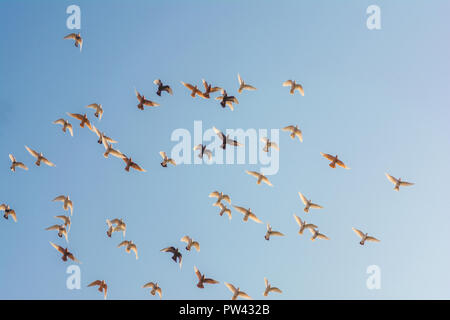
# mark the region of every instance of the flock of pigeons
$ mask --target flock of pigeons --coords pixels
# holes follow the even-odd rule
[[[67,113],[67,115],[78,121],[81,128],[86,127],[98,136],[98,143],[105,147],[104,157],[107,158],[111,155],[125,161],[125,171],[132,169],[143,172],[146,171],[136,163],[132,159],[113,147],[117,142],[95,127],[85,114]],[[240,104],[235,96],[228,95],[227,91],[219,87],[214,86],[203,80],[204,92],[195,85],[181,82],[190,92],[191,98],[198,96],[205,99],[209,99],[211,94],[220,91],[221,95],[216,97],[222,108],[229,107],[232,111],[235,104]],[[51,226],[45,230],[57,231],[59,239],[64,237],[67,243],[71,224],[71,217],[73,213],[73,203],[69,196],[61,195],[52,200],[62,202],[64,211],[70,211],[71,214],[54,216],[62,222]],[[306,229],[310,230],[312,242],[316,239],[330,240],[325,234],[321,233],[316,225],[308,223],[294,214],[294,218],[300,228],[298,232],[301,236]],[[217,199],[213,206],[218,207],[220,217],[225,213],[231,220],[232,216],[231,210],[222,201],[232,204],[230,196],[218,191],[214,191],[208,195]],[[112,220],[106,219],[107,228],[106,235],[111,238],[114,232],[121,232],[125,238],[127,225],[120,217]],[[250,208],[233,205],[234,209],[243,215],[243,221],[246,222],[250,219],[258,223],[263,223]],[[243,145],[214,127],[213,129],[222,141],[221,147],[225,150],[228,145],[237,147]],[[56,166],[41,153],[25,146],[26,150],[36,159],[35,165],[39,166],[43,163],[51,167]],[[70,259],[75,262],[81,263],[69,249],[51,242],[51,246],[55,248],[62,256],[63,261]],[[194,272],[198,279],[197,288],[204,288],[204,284],[217,284],[218,281],[207,277],[194,265]],[[323,157],[330,161],[329,166],[334,169],[337,165],[346,169],[350,168],[336,155],[321,153]],[[138,102],[137,109],[144,110],[144,106],[151,107],[156,107],[160,104],[147,99],[136,90],[135,91]],[[182,267],[182,254],[178,248],[172,246],[160,250],[171,254],[171,259]],[[119,243],[118,248],[123,247],[127,253],[133,252],[138,260],[138,251],[137,246],[133,241],[125,240]],[[307,214],[310,209],[322,209],[321,205],[314,203],[299,191],[299,196],[304,205],[304,210]],[[153,82],[157,87],[156,93],[159,97],[164,92],[173,96],[173,89],[158,79]],[[239,297],[251,299],[249,295],[229,283],[223,282],[232,293],[232,301]],[[291,80],[283,82],[283,86],[290,87],[290,94],[294,94],[296,90],[304,97],[304,91],[302,85]],[[302,143],[303,139],[302,132],[297,126],[291,125],[281,129],[289,132],[292,139],[298,138]],[[189,251],[193,248],[200,252],[200,244],[187,235],[180,239],[186,244],[185,250]],[[394,184],[394,189],[398,192],[401,186],[410,186],[414,184],[394,177],[386,173],[386,177]],[[4,214],[5,219],[11,217],[17,223],[17,213],[7,204],[1,204],[0,209]],[[89,284],[89,287],[98,286],[98,291],[102,292],[106,300],[108,288],[106,280],[96,280]],[[63,133],[69,131],[73,137],[73,126],[68,120],[61,118],[52,123],[61,125]],[[361,239],[360,244],[364,245],[366,241],[379,242],[379,240],[355,228],[351,228]],[[162,299],[162,291],[157,282],[148,282],[142,287],[151,289],[149,294],[153,295],[157,293]],[[254,171],[246,171],[246,173],[256,178],[258,186],[262,181],[271,187],[272,185],[268,178],[262,174]],[[15,172],[17,167],[28,171],[27,166],[22,162],[17,161],[13,154],[8,154],[11,161],[11,171]],[[199,144],[193,149],[200,152],[198,156],[202,158],[206,155],[209,159],[213,158],[212,151],[207,149],[205,145]],[[94,103],[85,107],[95,110],[94,116],[101,121],[104,111],[101,104]],[[72,33],[63,38],[74,40],[75,46],[81,49],[83,42],[81,35]],[[245,90],[256,90],[256,88],[244,82],[238,73],[238,80],[239,84],[238,93],[242,93]],[[160,154],[162,158],[161,167],[167,167],[169,163],[175,167],[176,163],[162,150]],[[278,145],[267,138],[261,138],[265,145],[262,151],[269,152],[271,147],[279,151]],[[273,230],[269,223],[264,238],[269,241],[272,236],[285,236],[281,232]],[[264,297],[271,292],[283,293],[279,288],[271,286],[266,278],[264,278],[265,284]]]

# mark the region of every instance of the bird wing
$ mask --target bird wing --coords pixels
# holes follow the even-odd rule
[[[53,167],[55,167],[55,164],[48,160],[47,158],[43,157],[42,157],[41,161],[47,165]]]
[[[258,218],[257,217],[255,214],[251,213],[249,214],[249,218],[258,223],[262,223],[262,221]]]
[[[192,243],[192,247],[194,247],[199,253],[200,249],[200,246],[198,242],[197,241],[193,241]]]
[[[118,246],[118,248],[119,248],[123,246],[127,246],[129,243],[129,241],[125,240],[121,242]]]
[[[246,173],[257,178],[258,178],[262,175],[259,173],[254,171],[250,171],[246,170]]]
[[[190,237],[189,236],[185,236],[181,238],[180,241],[187,243],[189,243],[190,239]]]
[[[225,286],[234,294],[237,290],[232,284],[225,282],[224,281]]]
[[[198,150],[202,150],[203,147],[202,144],[197,144],[199,145],[194,146],[193,150],[195,151]]]
[[[212,151],[208,149],[205,149],[203,153],[207,155],[208,159],[211,160],[212,158]]]
[[[162,151],[159,152],[160,155],[163,159],[164,160],[168,159],[167,158],[166,152]]]
[[[244,83],[239,73],[238,74],[238,80],[240,85],[242,85]]]
[[[146,172],[146,170],[141,167],[137,164],[136,163],[132,163],[131,166],[132,168],[138,171],[142,172]]]
[[[130,247],[130,250],[134,252],[136,257],[137,260],[138,258],[138,253],[137,246],[134,244],[133,243]]]
[[[242,296],[240,297],[251,300],[252,299],[249,295],[242,291],[241,290],[238,294],[238,296]]]
[[[176,164],[175,160],[174,160],[170,158],[169,160],[168,158],[168,163],[172,164],[172,165],[176,166]]]
[[[64,248],[62,248],[62,247],[51,242],[49,243],[58,251],[63,254],[64,254]]]
[[[304,95],[304,90],[302,86],[303,85],[297,84],[296,83],[295,89],[297,89],[300,93],[303,97]]]
[[[248,84],[245,84],[243,87],[243,89],[249,90],[253,91],[258,89]]]
[[[351,169],[345,165],[341,160],[337,160],[336,164],[337,164],[343,168],[347,169]]]
[[[319,233],[318,233],[317,237],[320,239],[329,240],[329,239],[326,235]]]
[[[71,39],[76,40],[77,36],[77,34],[73,33],[67,35],[63,38],[66,39]]]
[[[213,128],[214,132],[223,140],[225,137],[225,136],[221,131],[214,127]]]
[[[181,80],[181,84],[187,88],[191,90],[194,90],[195,88],[194,86],[188,83],[186,83],[182,81]]]
[[[209,197],[214,197],[219,198],[220,194],[218,191],[215,191],[211,193],[210,192]]]
[[[308,203],[308,201],[304,195],[300,192],[298,192],[299,195],[304,205],[307,205]]]
[[[197,276],[200,281],[202,276],[201,274],[197,267],[194,265],[194,271]]]
[[[272,287],[268,290],[271,292],[273,292],[282,293],[282,292],[279,288],[275,287]]]
[[[57,197],[52,200],[53,201],[65,201],[66,197],[67,196],[61,195]]]
[[[157,79],[153,81],[154,84],[159,86],[159,85],[163,84],[162,83],[160,79]]]
[[[295,130],[295,134],[299,139],[302,143],[303,142],[303,138],[302,131],[300,130]]]
[[[205,278],[204,281],[204,283],[212,284],[216,284],[220,282],[211,278]]]
[[[156,107],[161,105],[157,103],[150,100],[144,99],[143,104],[147,106]]]
[[[71,117],[81,121],[84,119],[84,116],[80,114],[68,113],[66,114],[69,115]]]
[[[401,181],[400,184],[402,186],[410,186],[414,185],[414,183],[403,181]]]
[[[293,214],[294,217],[297,223],[300,227],[304,224],[303,223],[301,219],[301,217],[300,219],[297,215]]]
[[[281,129],[284,131],[295,131],[296,128],[294,127],[296,126],[291,125],[287,126]]]
[[[152,288],[152,290],[155,286],[156,285],[152,282],[148,282],[150,283],[144,284],[142,288]]]
[[[284,234],[278,231],[271,231],[271,236],[284,236]]]
[[[376,242],[380,242],[380,240],[374,237],[370,236],[369,235],[366,239],[367,241]]]
[[[38,158],[39,156],[39,154],[37,152],[26,146],[25,147],[26,149],[33,157]]]
[[[99,111],[99,105],[96,103],[88,105],[87,104],[86,108],[90,108],[95,110],[98,111]]]
[[[248,210],[242,207],[233,205],[234,208],[239,212],[243,214],[247,214]]]
[[[172,246],[170,247],[168,247],[160,250],[163,252],[169,252],[173,253],[175,252],[175,248]]]
[[[262,175],[262,181],[266,183],[267,185],[272,186],[272,184],[267,177]]]
[[[387,173],[385,173],[385,174],[389,181],[390,181],[394,184],[397,184],[398,182],[398,180],[394,177],[390,175]]]
[[[137,90],[138,89],[135,89],[135,93],[138,100],[141,101],[142,100],[142,96],[140,94]]]
[[[352,230],[361,238],[365,237],[364,236],[364,233],[361,231],[357,229],[352,227]]]
[[[17,223],[17,219],[16,212],[14,210],[11,210],[9,213],[10,217],[11,215],[15,223],[16,221]]]
[[[72,137],[73,137],[73,128],[71,124],[69,123],[67,126],[67,128],[69,131]]]
[[[53,122],[53,124],[59,124],[64,125],[65,124],[65,120],[61,118],[62,119],[59,119]]]
[[[329,154],[324,153],[320,152],[322,156],[331,161],[334,161],[335,159],[335,157]]]
[[[87,286],[89,287],[96,286],[98,285],[99,287],[102,283],[103,282],[99,280],[95,280],[97,281],[94,281]]]
[[[60,226],[58,225],[54,225],[52,226],[51,226],[45,229],[46,230],[59,230]]]
[[[227,201],[230,205],[231,204],[231,200],[229,196],[227,195],[223,195],[223,200]]]
[[[292,80],[288,80],[284,82],[283,83],[282,85],[286,87],[288,86],[292,86],[293,82]]]
[[[312,208],[318,209],[322,209],[323,207],[317,204],[313,203],[311,203],[310,206]]]

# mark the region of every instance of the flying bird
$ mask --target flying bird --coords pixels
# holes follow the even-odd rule
[[[303,137],[302,132],[298,127],[298,125],[292,126],[294,125],[289,125],[291,126],[287,126],[281,129],[284,131],[288,131],[291,132],[290,137],[293,139],[295,139],[295,137],[298,137],[301,143],[302,141],[303,143]]]
[[[136,261],[138,258],[138,252],[136,244],[132,243],[134,242],[132,241],[123,240],[118,246],[118,248],[125,246],[125,250],[128,254],[129,253],[132,251],[135,253]]]
[[[275,287],[273,287],[269,284],[268,279],[264,277],[265,286],[265,290],[263,294],[265,296],[269,296],[267,295],[271,292],[283,293],[282,292],[279,288]]]
[[[212,87],[212,85],[211,84],[207,84],[209,83],[203,79],[202,80],[205,90],[206,91],[202,93],[201,97],[206,98],[204,99],[209,99],[210,97],[210,93],[213,93],[222,90],[222,88],[218,87]]]
[[[239,290],[241,289],[239,288],[235,288],[232,284],[225,282],[224,281],[225,286],[233,293],[231,300],[235,300],[239,297],[241,297],[247,299],[252,299],[251,297],[244,292]]]
[[[93,103],[94,104],[87,105],[86,108],[90,108],[95,110],[95,117],[99,119],[100,121],[102,118],[103,112],[104,112],[101,104]]]
[[[156,94],[159,96],[161,96],[161,93],[164,91],[170,94],[171,95],[173,95],[173,92],[170,86],[168,85],[164,85],[160,79],[157,79],[153,81],[154,84],[158,86],[158,88]]]
[[[101,144],[102,144],[104,139],[107,144],[112,144],[117,143],[117,141],[107,136],[106,136],[104,132],[100,132],[93,124],[93,131],[99,138],[98,143]]]
[[[256,182],[258,185],[262,183],[260,182],[263,182],[270,186],[272,186],[272,184],[268,179],[267,177],[260,173],[254,171],[250,171],[246,170],[246,173],[257,178],[257,182]]]
[[[54,225],[44,229],[47,230],[57,230],[58,232],[58,236],[61,238],[63,235],[65,238],[67,243],[68,241],[68,234],[65,225]]]
[[[300,228],[298,233],[301,235],[302,235],[304,230],[307,229],[314,229],[318,228],[317,226],[313,224],[309,224],[305,221],[302,221],[298,216],[294,214],[295,215],[293,215],[296,221]]]
[[[311,240],[312,241],[314,241],[316,238],[325,240],[329,240],[329,238],[325,235],[320,233],[319,230],[315,229],[309,229],[312,235]]]
[[[71,215],[73,215],[73,203],[68,196],[61,195],[52,200],[53,201],[59,201],[63,202],[63,209],[66,211],[70,208]]]
[[[182,264],[182,255],[179,251],[178,248],[171,246],[172,247],[168,247],[161,250],[163,252],[167,252],[172,253],[172,255],[171,259],[176,262],[178,258],[180,268],[181,270]]]
[[[217,201],[212,205],[215,206],[220,206],[222,200],[224,200],[231,204],[231,200],[230,197],[222,192],[215,191],[209,194],[210,199],[212,197],[218,198],[217,199]]]
[[[237,146],[242,146],[242,144],[237,141],[230,138],[229,139],[229,135],[225,136],[225,134],[221,132],[221,131],[214,127],[212,128],[222,141],[221,149],[226,149],[226,145]]]
[[[194,270],[196,275],[197,275],[199,282],[198,280],[197,287],[200,288],[204,288],[204,284],[206,283],[209,284],[216,284],[220,282],[210,278],[206,278],[206,276],[200,272],[196,266],[194,266]]]
[[[323,153],[321,151],[321,155],[330,161],[332,162],[328,165],[332,168],[335,168],[336,166],[336,164],[346,169],[351,169],[345,165],[339,158],[338,160],[338,155],[334,156],[333,156],[329,154]]]
[[[206,148],[206,145],[199,144],[193,148],[194,151],[199,150],[200,150],[200,152],[198,156],[199,158],[203,159],[204,155],[208,155],[207,156],[210,161],[212,158],[212,151]]]
[[[55,218],[57,218],[62,220],[67,231],[70,231],[71,224],[71,220],[69,216],[62,215],[59,215],[54,217]]]
[[[75,256],[72,253],[68,251],[68,248],[64,248],[51,242],[49,243],[58,251],[62,254],[62,259],[63,261],[67,261],[67,257],[75,262],[82,264],[81,263],[77,258],[76,260]]]
[[[301,192],[298,192],[299,195],[302,201],[305,206],[304,211],[308,213],[310,208],[317,209],[322,209],[323,207],[317,204],[313,203],[312,202],[312,201],[307,199]]]
[[[371,236],[368,236],[368,234],[361,231],[355,228],[352,228],[353,231],[361,238],[360,245],[364,245],[365,241],[377,242],[381,242],[378,239]]]
[[[65,36],[64,39],[69,39],[74,40],[74,43],[75,47],[79,47],[81,53],[83,42],[83,40],[80,34],[80,33],[72,33]]]
[[[104,298],[106,301],[107,295],[107,291],[108,287],[105,281],[106,280],[96,280],[88,285],[88,287],[97,286],[99,286],[98,289],[99,292],[103,292],[104,294]]]
[[[144,110],[144,106],[155,107],[157,107],[161,105],[157,103],[149,100],[144,98],[146,97],[142,95],[135,89],[136,96],[139,102],[139,103],[137,106],[138,109],[143,110]]]
[[[129,172],[130,168],[132,168],[138,171],[142,172],[146,172],[146,170],[139,166],[137,163],[133,162],[131,157],[129,158],[125,156],[124,155],[123,160],[126,164],[125,171]]]
[[[0,207],[0,211],[4,211],[4,214],[3,216],[7,221],[9,218],[10,215],[13,218],[14,222],[17,222],[17,216],[15,210],[11,209],[9,205],[5,204],[1,204]]]
[[[205,98],[202,93],[198,88],[196,84],[194,87],[194,85],[181,81],[181,84],[190,90],[191,90],[191,97],[195,98],[196,95]]]
[[[262,223],[262,221],[253,213],[252,212],[250,208],[248,209],[242,208],[244,207],[234,206],[233,204],[233,206],[236,210],[244,215],[243,221],[246,222],[247,222],[249,218],[258,223]]]
[[[108,237],[111,237],[113,231],[114,232],[122,232],[124,237],[125,237],[126,231],[126,223],[121,219],[120,219],[117,218],[112,220],[106,219],[106,222],[108,226],[108,230],[107,233]]]
[[[34,163],[38,166],[40,166],[41,162],[42,162],[47,165],[53,167],[55,167],[55,164],[54,164],[46,158],[44,157],[42,153],[39,153],[26,146],[25,145],[26,150],[34,157],[38,160]]]
[[[242,93],[243,90],[250,90],[252,91],[257,90],[256,88],[250,85],[245,83],[239,74],[238,75],[239,86],[238,93]]]
[[[276,231],[273,231],[271,226],[269,225],[271,224],[267,224],[267,231],[264,238],[268,241],[268,239],[269,241],[271,236],[284,236],[284,234],[280,232]]]
[[[151,288],[150,294],[154,296],[157,292],[160,297],[161,300],[162,296],[162,291],[158,284],[153,282],[149,282],[142,287],[145,288]]]
[[[218,206],[219,206],[221,210],[219,214],[221,217],[224,213],[228,214],[229,220],[233,219],[232,218],[232,214],[230,209],[223,204],[221,203],[219,203]]]
[[[190,251],[192,246],[193,247],[199,252],[200,250],[200,246],[198,242],[193,240],[193,239],[186,235],[187,236],[182,237],[180,241],[187,243],[186,250]]]
[[[402,186],[410,186],[414,185],[414,183],[403,181],[402,182],[401,178],[397,179],[394,177],[386,173],[386,176],[388,179],[390,181],[395,185],[394,190],[399,191],[401,185]]]
[[[11,171],[15,172],[15,168],[17,167],[21,168],[25,170],[28,170],[28,168],[24,163],[16,161],[15,157],[11,154],[9,154],[9,157],[12,163],[10,168],[11,170]]]
[[[61,118],[53,122],[53,124],[58,124],[62,125],[62,131],[65,133],[67,129],[68,129],[72,137],[73,137],[73,128],[71,124],[66,120]]]
[[[104,156],[106,158],[108,158],[110,154],[120,159],[124,159],[125,157],[125,155],[121,152],[120,151],[113,148],[111,144],[107,141],[105,136],[102,136],[102,143],[105,149]]]
[[[266,137],[264,137],[260,139],[262,140],[261,141],[266,144],[265,145],[263,148],[264,153],[265,152],[269,152],[269,149],[272,148],[277,149],[275,150],[279,151],[279,147],[278,144],[270,140]]]
[[[290,87],[290,94],[294,94],[295,90],[298,90],[301,95],[304,96],[304,90],[301,84],[297,84],[295,81],[291,80],[286,80],[288,81],[283,82],[283,86],[286,87]]]
[[[83,128],[84,128],[85,124],[92,132],[92,126],[86,114],[82,115],[81,114],[67,113],[69,116],[80,121],[80,127]]]
[[[163,160],[161,163],[162,168],[163,167],[167,167],[168,162],[174,166],[176,166],[176,162],[171,158],[168,158],[167,153],[163,151],[159,151],[161,152],[159,153]]]
[[[222,95],[215,98],[217,100],[221,100],[220,104],[224,109],[227,105],[233,112],[234,108],[233,103],[238,104],[240,104],[239,103],[238,99],[234,96],[230,96],[228,95],[226,90],[222,89],[221,92]]]

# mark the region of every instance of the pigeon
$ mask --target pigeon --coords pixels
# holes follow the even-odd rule
[[[54,217],[55,218],[57,218],[62,220],[67,231],[70,231],[71,224],[71,220],[69,216],[62,215],[59,215]]]
[[[344,162],[343,163],[340,159],[339,160],[337,155],[335,156],[329,155],[331,154],[326,154],[321,152],[321,155],[330,161],[332,162],[328,165],[332,168],[335,168],[336,166],[336,164],[346,169],[351,169],[345,165]]]
[[[51,242],[49,243],[58,251],[62,254],[62,259],[63,261],[67,261],[67,257],[75,262],[82,264],[81,263],[77,258],[76,260],[75,256],[72,253],[68,251],[68,248],[64,248]]]
[[[65,36],[64,39],[69,39],[74,40],[74,43],[75,47],[79,47],[81,53],[83,42],[83,40],[80,34],[80,33],[72,33]]]
[[[11,170],[11,171],[15,172],[16,168],[17,167],[21,168],[25,170],[28,170],[28,168],[24,163],[16,161],[15,157],[11,154],[9,154],[9,157],[12,163],[10,168]]]
[[[220,206],[222,200],[224,200],[231,204],[231,200],[229,196],[225,194],[222,192],[215,191],[209,194],[210,199],[212,197],[216,197],[217,199],[217,201],[212,205],[215,206]]]
[[[88,285],[88,287],[97,286],[99,286],[98,289],[99,292],[103,292],[104,294],[104,298],[106,301],[107,295],[107,291],[108,287],[105,281],[103,280],[96,280]]]
[[[125,157],[125,155],[121,152],[120,151],[113,148],[111,144],[107,141],[106,137],[102,135],[102,143],[105,149],[104,156],[106,158],[108,158],[110,154],[120,159],[124,159]]]
[[[161,300],[162,296],[162,291],[158,284],[153,282],[149,282],[142,287],[145,288],[151,288],[150,294],[154,296],[156,292],[157,293],[158,293],[160,297]]]
[[[203,93],[200,91],[196,85],[195,86],[191,84],[181,81],[181,84],[190,90],[191,90],[191,97],[195,98],[196,95],[204,98]]]
[[[190,251],[191,249],[191,247],[194,247],[199,253],[200,249],[200,246],[198,242],[193,240],[193,239],[188,236],[184,236],[180,241],[187,243],[186,250]]]
[[[172,258],[173,261],[177,262],[177,258],[179,262],[180,270],[182,267],[182,255],[179,251],[178,248],[171,246],[172,247],[168,247],[161,250],[163,252],[168,252],[173,254],[171,258]]]
[[[216,284],[220,282],[210,278],[206,278],[204,274],[201,274],[197,267],[195,266],[194,265],[194,269],[196,276],[197,274],[198,280],[197,287],[203,289],[205,283],[210,284]]]
[[[305,206],[304,210],[307,214],[308,213],[310,208],[318,209],[322,209],[323,207],[317,204],[311,202],[311,200],[309,200],[300,192],[298,193],[302,201]]]
[[[227,145],[238,146],[242,146],[242,144],[237,141],[230,138],[229,139],[229,135],[225,136],[226,135],[217,129],[218,128],[213,127],[213,129],[222,141],[222,143],[221,148],[225,150]]]
[[[311,241],[313,241],[317,238],[325,240],[329,240],[329,238],[323,234],[321,234],[318,230],[314,229],[309,229],[312,234]]]
[[[142,172],[146,172],[146,170],[139,166],[137,163],[133,162],[131,157],[129,158],[125,156],[124,155],[123,160],[126,164],[125,171],[129,172],[130,170],[130,168],[132,168],[138,171]]]
[[[298,90],[303,97],[304,95],[304,90],[301,84],[297,84],[295,81],[291,80],[286,80],[288,81],[283,82],[283,86],[286,87],[290,87],[290,94],[294,94],[295,90]]]
[[[302,141],[303,143],[303,137],[302,132],[298,127],[298,125],[292,126],[294,125],[289,125],[291,126],[287,126],[281,129],[284,131],[289,131],[291,132],[290,137],[293,139],[295,139],[295,137],[298,137],[301,143]]]
[[[273,287],[269,284],[268,279],[264,277],[265,287],[265,292],[264,290],[263,296],[269,296],[267,295],[271,292],[283,293],[282,292],[279,288],[275,287]]]
[[[248,209],[242,208],[244,207],[234,206],[233,204],[233,206],[236,210],[244,215],[243,221],[246,222],[247,222],[249,218],[258,223],[262,223],[262,221],[253,213],[252,212],[250,208]]]
[[[222,89],[221,92],[222,95],[215,98],[217,100],[221,100],[220,104],[224,109],[227,105],[233,112],[234,108],[233,103],[238,104],[239,104],[239,102],[237,98],[233,96],[230,96],[228,95],[226,90]]]
[[[67,113],[69,116],[80,121],[80,127],[83,128],[84,128],[85,124],[92,132],[92,126],[86,114],[82,115],[81,114]]]
[[[239,74],[238,75],[239,86],[238,93],[242,93],[243,90],[250,90],[252,91],[257,90],[256,88],[250,85],[245,83]]]
[[[176,166],[176,162],[172,159],[170,157],[169,159],[167,155],[164,151],[160,151],[160,156],[162,157],[163,161],[161,162],[161,166],[163,167],[167,167],[168,162],[169,163],[175,166]]]
[[[258,185],[262,183],[260,182],[265,182],[267,185],[272,186],[272,184],[268,179],[267,177],[260,173],[254,171],[250,171],[246,170],[246,173],[257,178],[257,182],[256,182]]]
[[[4,215],[3,216],[7,221],[10,215],[13,218],[14,222],[17,222],[17,216],[15,210],[11,209],[9,205],[5,204],[1,204],[0,207],[0,211],[4,211]]]
[[[138,258],[138,253],[137,246],[131,241],[123,240],[118,246],[118,248],[125,246],[125,250],[128,254],[129,253],[132,251],[135,253],[136,261]]]
[[[142,95],[135,89],[135,93],[139,103],[137,106],[138,109],[143,110],[144,110],[144,106],[155,107],[161,106],[157,103],[144,98],[146,97]]]
[[[219,87],[212,87],[212,85],[211,84],[207,84],[209,83],[203,79],[202,80],[205,90],[206,91],[202,93],[201,97],[206,98],[204,99],[209,99],[210,97],[210,93],[214,93],[215,92],[220,91],[223,89]]]
[[[126,226],[125,222],[121,219],[117,219],[117,218],[112,220],[106,219],[106,222],[108,226],[108,230],[107,233],[108,237],[111,237],[113,231],[114,232],[120,232],[122,231],[124,237],[125,237],[126,231]],[[113,225],[115,224],[116,226]]]
[[[271,224],[267,224],[267,231],[264,238],[265,238],[265,240],[269,241],[271,236],[284,236],[284,234],[280,232],[276,231],[273,231],[271,226],[269,225]]]
[[[380,242],[381,241],[371,236],[368,236],[368,234],[361,231],[355,228],[352,228],[353,231],[361,238],[360,245],[364,245],[365,241],[378,242]]]
[[[157,79],[153,81],[154,84],[158,86],[158,88],[156,94],[159,96],[161,96],[162,91],[164,91],[170,94],[171,95],[173,95],[173,92],[170,86],[168,85],[164,85],[160,79]]]
[[[63,209],[67,211],[70,208],[71,215],[73,215],[73,203],[68,196],[61,195],[52,200],[53,201],[59,201],[63,202]]]
[[[99,119],[100,120],[102,119],[103,111],[102,105],[101,104],[93,103],[94,104],[87,105],[86,108],[90,108],[95,110],[95,117]]]
[[[388,179],[390,181],[395,185],[394,190],[398,191],[400,190],[400,186],[410,186],[414,185],[414,183],[406,182],[407,181],[402,181],[401,178],[397,179],[394,177],[386,173],[386,176]]]
[[[25,145],[26,150],[34,157],[38,160],[34,163],[38,166],[40,166],[41,162],[41,161],[45,164],[52,167],[55,167],[55,164],[50,161],[46,158],[44,157],[42,153],[39,153],[30,148],[26,146]]]
[[[98,143],[101,144],[103,143],[103,140],[105,140],[105,143],[108,144],[112,144],[117,143],[117,141],[107,136],[106,136],[104,132],[100,132],[94,125],[93,127],[93,131],[99,138]]]
[[[241,297],[247,299],[252,299],[251,297],[244,292],[239,290],[241,289],[239,288],[235,288],[232,284],[225,282],[224,281],[225,286],[233,293],[231,300],[235,300],[239,297]]]
[[[313,229],[317,228],[317,226],[313,224],[309,224],[305,221],[302,221],[298,216],[294,214],[295,215],[293,215],[296,221],[300,228],[298,233],[301,235],[302,235],[304,230],[307,229]]]
[[[67,129],[68,129],[72,137],[73,137],[73,128],[71,124],[66,120],[61,118],[53,122],[53,124],[59,124],[63,126],[62,129],[63,132],[65,133]]]
[[[68,241],[68,236],[67,231],[65,225],[54,225],[44,229],[47,230],[57,230],[58,232],[58,236],[61,238],[63,235],[65,238],[67,243]]]
[[[200,150],[200,152],[198,156],[199,158],[203,159],[204,155],[208,155],[207,156],[210,161],[212,158],[212,151],[206,148],[206,145],[199,144],[193,148],[194,151],[199,150]]]
[[[219,203],[218,206],[219,206],[221,210],[219,214],[221,217],[224,213],[228,214],[229,220],[233,219],[232,218],[232,214],[230,209],[223,204],[221,203]]]
[[[277,143],[274,142],[265,137],[264,137],[260,139],[262,140],[261,141],[266,144],[265,145],[263,148],[263,151],[268,153],[270,148],[274,148],[275,150],[279,151],[279,147]]]

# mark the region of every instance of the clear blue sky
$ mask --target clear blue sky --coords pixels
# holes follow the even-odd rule
[[[85,285],[98,278],[108,281],[110,299],[154,299],[140,286],[149,281],[158,281],[166,299],[228,299],[232,296],[222,281],[231,282],[255,298],[262,298],[265,277],[285,292],[281,295],[273,294],[269,298],[308,299],[450,298],[450,283],[448,182],[450,178],[449,99],[450,85],[448,1],[440,1],[102,1],[0,1],[0,24],[3,30],[0,54],[0,158],[1,172],[0,202],[10,204],[17,211],[18,223],[0,219],[0,298],[61,299],[101,299],[99,292]],[[275,187],[259,186],[243,170],[259,170],[258,166],[243,165],[219,166],[195,165],[161,168],[159,152],[175,146],[169,137],[175,128],[193,129],[194,120],[203,120],[203,127],[272,129],[298,123],[304,134],[304,144],[291,140],[286,132],[280,132],[280,171],[270,178]],[[124,163],[116,158],[105,160],[92,132],[74,125],[75,136],[64,135],[52,122],[70,112],[91,112],[83,107],[94,102],[101,103],[106,111],[102,121],[93,123],[119,141],[118,147],[148,170],[144,173],[123,171]],[[59,194],[69,194],[75,203],[69,247],[82,262],[82,290],[66,290],[67,265],[48,242],[65,243],[44,228],[55,223],[53,216],[64,213],[60,204],[50,201]],[[237,72],[259,90],[242,94],[234,112],[221,109],[217,101],[192,99],[180,81],[201,83],[202,77],[237,94]],[[265,242],[265,226],[251,222],[243,224],[241,215],[234,210],[232,220],[219,216],[208,194],[216,189],[230,195],[234,204],[249,207],[264,221],[287,235]],[[140,260],[117,248],[121,235],[106,238],[106,218],[123,217],[128,226],[127,237],[138,245]],[[66,7],[72,3],[81,6],[81,33],[85,40],[82,54],[64,36],[72,31],[66,29]],[[182,271],[161,248],[171,245],[184,248],[179,239],[187,234],[200,242],[202,251],[185,253]],[[292,213],[318,225],[332,240],[311,242],[309,232],[300,238]],[[366,8],[373,3],[381,7],[382,30],[371,31],[366,28]],[[381,290],[366,289],[366,268],[374,263],[381,268]],[[138,111],[133,87],[162,104],[159,109]],[[352,170],[330,169],[319,152],[339,154]],[[36,167],[24,144],[43,152],[57,167]],[[301,191],[326,208],[306,215],[296,192]],[[222,283],[199,290],[192,265]],[[296,79],[305,87],[305,97],[289,95],[281,83],[288,79]],[[381,242],[361,246],[351,228],[355,226],[380,238]],[[413,181],[417,185],[395,192],[384,172]],[[174,96],[156,97],[153,82],[157,77],[173,86]],[[29,171],[9,172],[8,152],[31,167]]]

